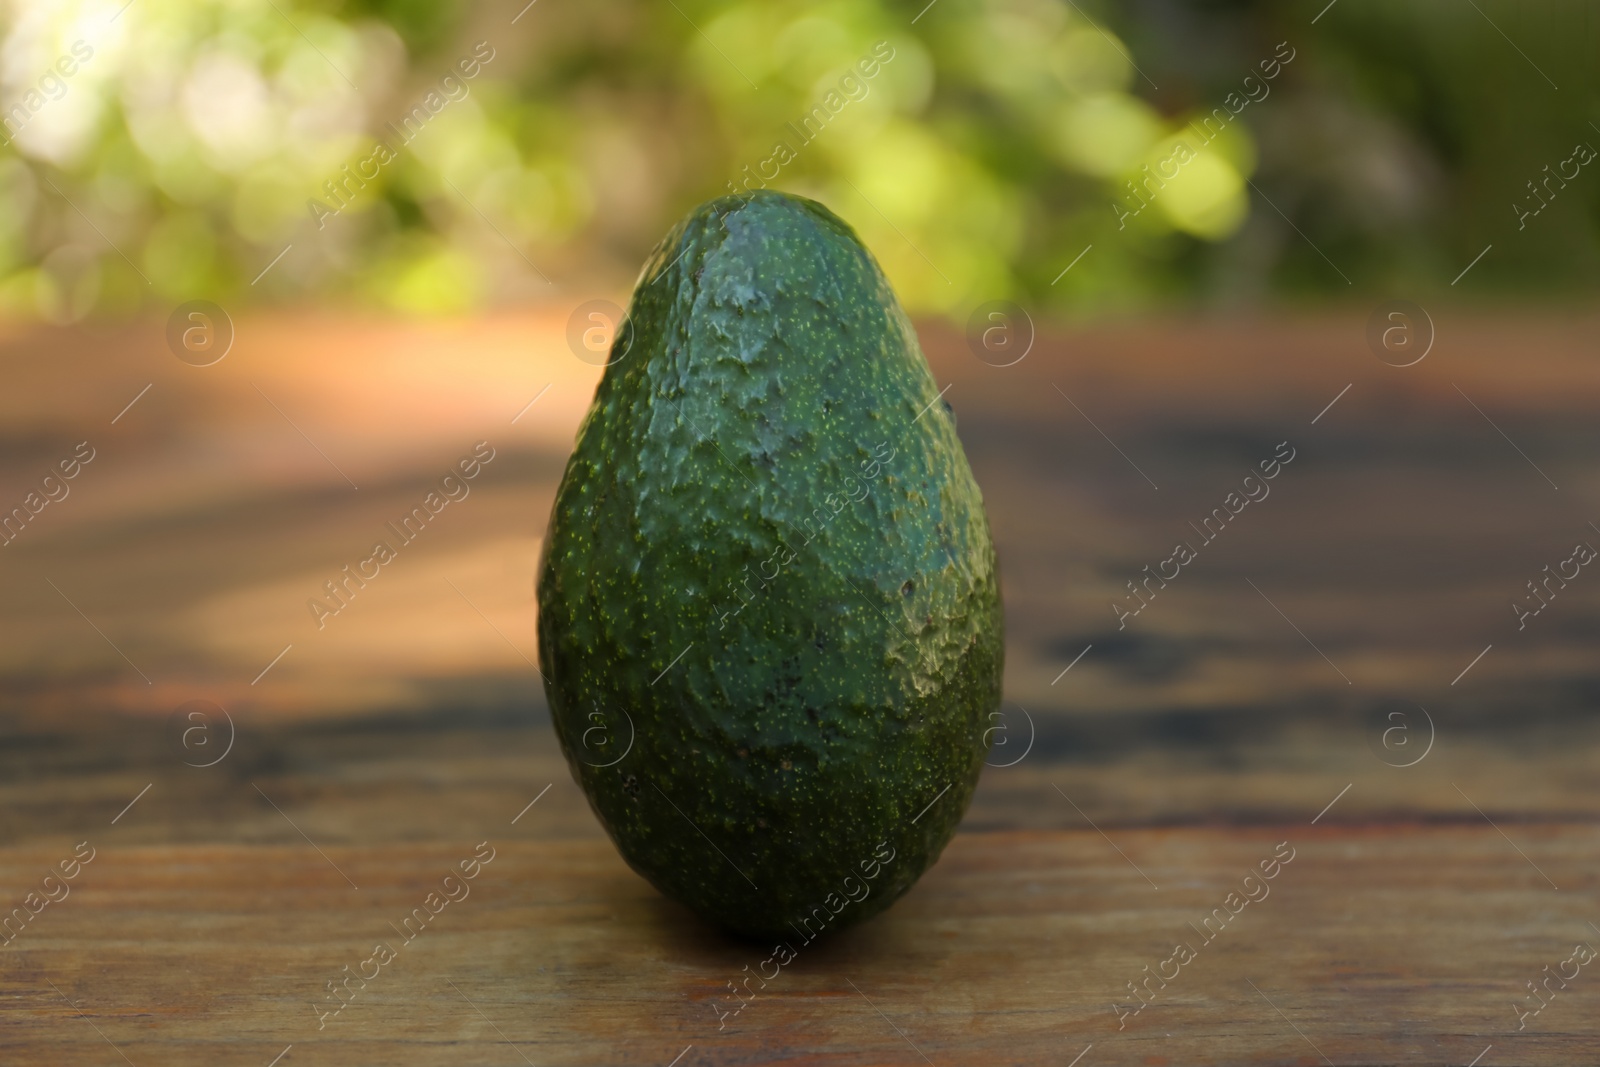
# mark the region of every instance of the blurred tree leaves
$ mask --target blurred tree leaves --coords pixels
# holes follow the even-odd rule
[[[1527,294],[1578,294],[1597,272],[1595,176],[1586,173],[1520,230],[1514,201],[1579,139],[1600,145],[1593,85],[1594,16],[1588,5],[1562,2],[1527,11],[1508,1],[1416,0],[1405,5],[1136,0],[1126,5],[1049,0],[856,1],[708,0],[483,3],[469,8],[407,0],[151,0],[12,2],[0,24],[0,309],[61,321],[202,297],[228,302],[352,301],[425,314],[620,286],[677,217],[702,199],[762,183],[821,199],[860,230],[911,309],[962,318],[979,301],[1009,297],[1057,311],[1095,313],[1155,305],[1441,289],[1487,243],[1497,247],[1463,284]],[[394,126],[421,106],[425,127],[407,139]],[[1282,41],[1295,58],[1263,74]],[[380,142],[394,158],[373,163]]]

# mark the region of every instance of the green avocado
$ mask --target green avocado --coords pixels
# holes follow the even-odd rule
[[[647,261],[555,498],[538,574],[538,648],[552,720],[573,774],[626,861],[661,891],[719,927],[795,945],[878,914],[913,885],[952,837],[978,781],[1001,696],[1003,626],[996,558],[979,490],[910,323],[873,258],[845,222],[814,201],[767,191],[709,201],[678,224]]]

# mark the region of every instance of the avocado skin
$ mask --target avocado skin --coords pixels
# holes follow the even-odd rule
[[[540,560],[538,640],[547,701],[570,769],[626,861],[661,891],[713,923],[749,937],[811,937],[870,918],[908,890],[947,845],[973,795],[1002,693],[1003,627],[996,558],[979,491],[911,326],[877,264],[845,222],[813,201],[766,191],[707,202],[678,224],[647,261],[556,496]]]

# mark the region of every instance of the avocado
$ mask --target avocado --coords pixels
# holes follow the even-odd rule
[[[671,231],[645,264],[556,495],[538,571],[538,647],[551,718],[572,772],[626,862],[661,891],[713,923],[743,935],[807,940],[876,915],[909,889],[949,842],[973,795],[1002,693],[1003,629],[996,556],[978,488],[912,328],[876,262],[847,224],[817,202],[765,190],[704,203]]]

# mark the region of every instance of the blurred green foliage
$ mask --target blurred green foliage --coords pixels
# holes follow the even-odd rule
[[[962,318],[978,302],[1006,297],[1064,313],[1189,304],[1439,292],[1487,244],[1496,247],[1455,291],[1582,295],[1600,272],[1595,174],[1534,188],[1581,140],[1599,146],[1593,5],[1559,0],[1534,8],[1505,0],[1311,3],[1031,0],[830,0],[486,2],[470,8],[413,0],[308,3],[289,0],[14,0],[0,24],[0,311],[64,322],[208,297],[222,302],[334,302],[425,313],[618,287],[677,217],[698,202],[750,182],[820,198],[860,230],[911,309]]]

